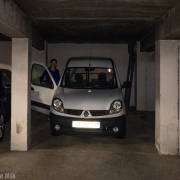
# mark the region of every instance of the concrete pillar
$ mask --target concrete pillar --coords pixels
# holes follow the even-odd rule
[[[30,145],[31,141],[31,86],[30,82],[31,72],[31,57],[32,43],[29,39],[25,38],[16,38],[12,39],[12,96],[11,105],[12,109],[11,118],[11,150],[26,151],[27,151]]]
[[[139,111],[154,111],[155,109],[155,52],[140,52],[140,45],[141,44],[137,43],[137,53],[136,72],[136,104],[136,109]]]
[[[174,40],[161,40],[157,41],[155,46],[156,52],[156,97],[155,106],[156,112],[155,121],[156,119],[155,128],[155,144],[160,154],[173,155],[178,155],[179,142],[178,144],[179,138],[179,134],[178,130],[179,122],[178,116],[179,110],[179,105],[178,98],[179,100],[178,83],[179,60],[178,55],[178,41]]]

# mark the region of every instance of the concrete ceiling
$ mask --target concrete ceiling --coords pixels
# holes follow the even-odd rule
[[[107,42],[111,43],[126,42],[133,40],[140,40],[152,30],[154,29],[156,24],[159,19],[178,4],[180,3],[180,0],[14,0],[21,9],[29,18],[34,26],[44,38],[46,40],[50,42],[77,42],[81,43],[88,42],[97,42],[102,43]]]

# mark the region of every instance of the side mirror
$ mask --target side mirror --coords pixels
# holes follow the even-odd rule
[[[4,89],[5,90],[11,90],[11,84],[5,84]]]
[[[54,89],[54,87],[53,83],[52,83],[49,88],[52,89]]]
[[[131,83],[127,81],[126,81],[122,84],[124,85],[121,85],[122,90],[124,88],[130,88],[131,87]]]

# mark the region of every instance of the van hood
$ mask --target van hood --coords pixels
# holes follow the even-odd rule
[[[63,104],[65,109],[70,109],[89,110],[109,110],[110,106],[113,101],[118,99],[122,99],[122,94],[119,88],[113,89],[72,89],[60,87],[57,90],[55,95],[54,98],[58,98],[62,100]]]

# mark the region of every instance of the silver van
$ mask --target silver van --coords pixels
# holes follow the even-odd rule
[[[62,132],[87,133],[107,133],[115,135],[118,138],[124,138],[126,133],[126,113],[124,101],[123,102],[122,88],[115,65],[112,59],[108,58],[91,58],[93,57],[85,58],[73,58],[69,59],[67,63],[58,86],[55,92],[50,109],[50,120],[51,132],[53,136],[59,135]]]

